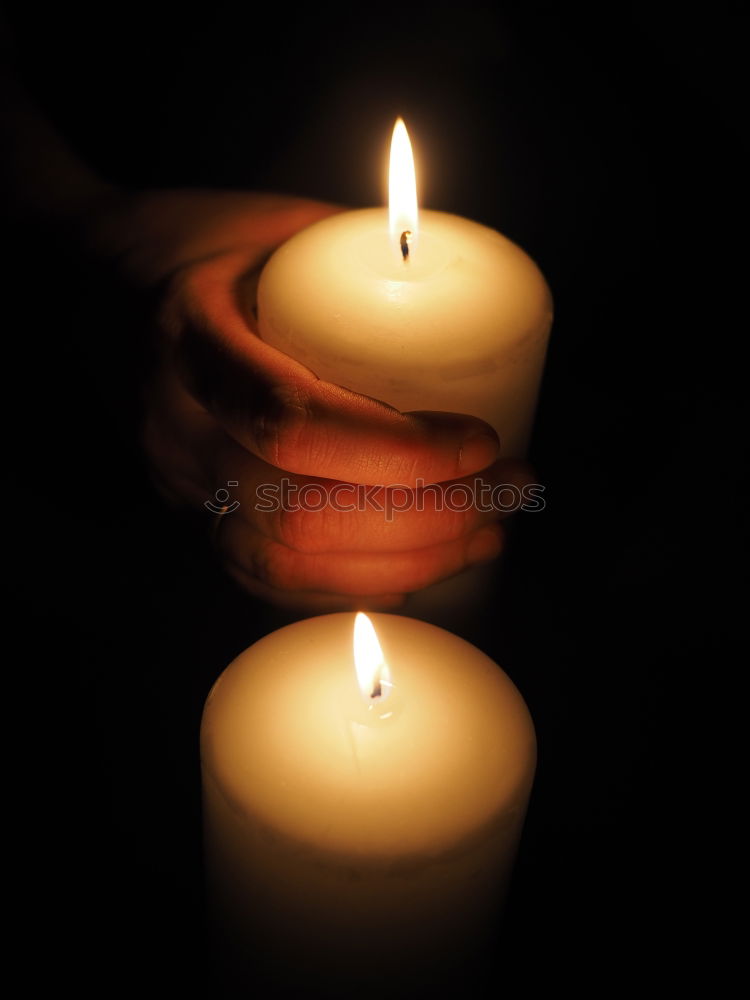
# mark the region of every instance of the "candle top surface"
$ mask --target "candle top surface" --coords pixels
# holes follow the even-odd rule
[[[256,291],[259,338],[306,366],[321,379],[383,401],[403,411],[428,410],[470,413],[487,421],[498,431],[505,455],[523,455],[528,442],[528,430],[553,317],[552,294],[539,268],[521,248],[495,230],[455,215],[427,210],[420,212],[419,233],[413,237],[407,259],[403,258],[399,237],[391,237],[387,208],[342,212],[303,229],[275,251],[263,269]],[[255,284],[250,280],[240,293],[249,315],[255,307]]]
[[[431,624],[391,615],[371,615],[394,683],[390,695],[372,709],[358,688],[352,650],[353,614],[334,614],[299,622],[270,634],[240,655],[219,678],[207,699],[201,734],[203,767],[235,813],[277,834],[330,853],[403,858],[462,849],[494,823],[509,821],[525,804],[526,791],[535,762],[535,736],[530,716],[518,691],[499,667],[469,643]]]
[[[434,366],[437,379],[470,363],[483,372],[512,362],[513,352],[522,352],[541,337],[546,343],[553,312],[551,292],[537,265],[521,248],[495,230],[452,214],[423,210],[419,234],[411,239],[408,259],[403,258],[398,240],[390,237],[387,209],[364,209],[333,215],[302,230],[275,251],[264,268],[258,288],[259,336],[327,378],[343,364],[376,371],[398,351],[401,371],[429,372]]]

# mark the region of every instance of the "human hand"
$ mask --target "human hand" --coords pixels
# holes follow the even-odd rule
[[[440,413],[400,413],[385,404],[321,380],[308,369],[261,341],[240,305],[240,290],[256,279],[270,252],[296,231],[338,209],[316,202],[267,195],[206,192],[163,192],[115,203],[89,224],[89,241],[101,252],[115,256],[129,282],[159,291],[154,327],[156,361],[147,394],[143,441],[159,490],[173,502],[200,510],[228,492],[227,512],[216,516],[216,543],[227,571],[250,592],[279,604],[323,610],[354,606],[395,607],[407,594],[498,554],[502,544],[501,511],[447,503],[450,490],[505,483],[522,486],[530,481],[522,462],[497,460],[499,449],[495,432],[477,417]]]

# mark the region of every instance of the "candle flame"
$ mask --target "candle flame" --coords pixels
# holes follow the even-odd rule
[[[390,672],[371,621],[367,615],[360,612],[355,616],[353,645],[355,665],[360,688],[364,696],[372,699],[385,697],[391,688]]]
[[[413,247],[418,233],[418,210],[414,161],[411,145],[404,121],[399,117],[395,123],[390,150],[389,183],[389,214],[391,239],[402,253],[400,241],[403,234],[409,233],[408,241]],[[409,254],[404,254],[405,260]]]

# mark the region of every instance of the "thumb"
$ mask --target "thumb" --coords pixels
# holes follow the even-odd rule
[[[247,256],[235,253],[196,266],[185,276],[183,288],[185,313],[177,344],[179,368],[189,390],[239,444],[263,460],[288,472],[365,484],[416,486],[418,481],[440,482],[477,472],[494,462],[499,454],[499,441],[493,429],[478,418],[457,414],[420,412],[402,413],[384,403],[318,378],[312,371],[260,340],[250,329],[237,304],[234,287],[247,266]]]

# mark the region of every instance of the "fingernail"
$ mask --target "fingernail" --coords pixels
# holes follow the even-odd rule
[[[495,433],[489,430],[481,430],[466,439],[459,450],[459,470],[465,474],[479,471],[494,463],[500,455],[500,444],[499,439]]]
[[[501,531],[496,527],[488,527],[477,531],[470,541],[467,550],[467,561],[473,563],[491,560],[500,553],[502,545]]]

